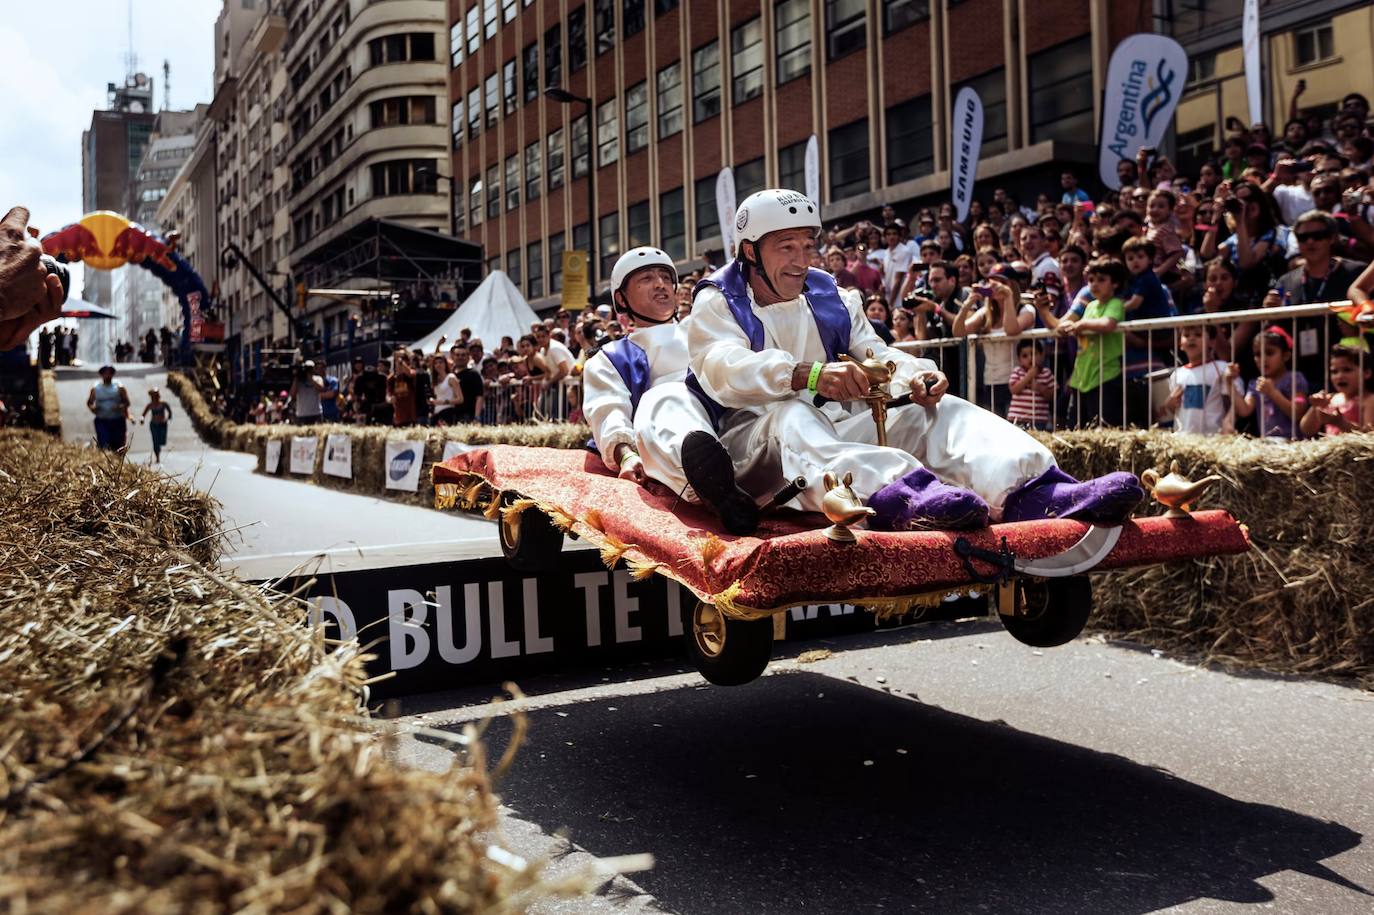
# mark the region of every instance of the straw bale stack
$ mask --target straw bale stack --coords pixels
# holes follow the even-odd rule
[[[304,605],[289,597],[269,595],[215,571],[217,509],[210,498],[104,453],[62,444],[44,435],[0,432],[0,689],[0,911],[39,913],[362,912],[515,913],[548,891],[570,892],[582,884],[542,885],[537,868],[511,867],[511,856],[490,849],[497,807],[476,738],[432,733],[465,746],[468,765],[440,774],[400,769],[360,705],[364,661],[356,641],[326,652],[325,640],[302,624]]]

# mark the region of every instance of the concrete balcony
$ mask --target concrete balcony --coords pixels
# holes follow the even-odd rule
[[[302,191],[291,195],[289,206],[295,209],[323,191],[347,171],[363,168],[375,161],[403,158],[436,158],[441,174],[446,170],[447,148],[444,144],[446,136],[446,125],[400,125],[366,131],[355,135],[354,141],[344,148],[338,157],[314,176]]]
[[[436,115],[441,116],[449,111],[446,79],[443,65],[432,62],[410,62],[369,68],[359,73],[331,108],[302,135],[299,141],[289,144],[287,148],[288,155],[311,146],[336,129],[340,120],[362,110],[364,104],[376,97],[433,94],[436,99]]]

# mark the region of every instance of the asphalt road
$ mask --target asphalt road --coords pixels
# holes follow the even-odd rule
[[[1024,648],[989,622],[908,627],[823,642],[780,644],[768,676],[743,688],[711,688],[682,664],[653,662],[523,681],[530,733],[500,791],[510,809],[502,828],[507,847],[566,872],[597,856],[652,852],[655,869],[610,882],[599,895],[536,908],[570,915],[672,911],[688,915],[759,913],[1236,913],[1256,911],[1337,915],[1374,912],[1374,859],[1362,836],[1374,829],[1374,694],[1314,681],[1226,674],[1092,637],[1047,651]],[[491,533],[481,522],[253,474],[251,457],[204,448],[179,416],[163,464],[225,502],[226,526],[240,528],[228,562],[321,552],[340,557],[362,552],[389,563],[425,544],[464,542],[489,550]],[[496,685],[404,699],[393,711],[405,722],[455,730],[489,712]],[[84,400],[90,377],[64,372],[59,383],[67,437],[90,438]],[[443,742],[414,736],[400,740],[401,758],[417,766],[444,767],[450,758]],[[158,372],[121,371],[138,410]],[[498,717],[486,734],[494,756],[509,738],[509,722]],[[146,460],[147,427],[139,427],[130,459]],[[799,664],[799,651],[833,648],[827,659]]]

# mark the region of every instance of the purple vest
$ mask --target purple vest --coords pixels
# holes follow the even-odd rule
[[[832,277],[823,271],[811,268],[808,272],[803,291],[817,325],[828,362],[836,361],[841,353],[846,353],[850,350],[851,318]],[[700,281],[693,290],[694,296],[706,286],[713,286],[721,291],[733,316],[747,336],[752,350],[759,353],[764,347],[764,328],[751,306],[747,283],[737,260],[732,261]],[[726,409],[708,396],[693,373],[689,371],[686,380],[687,387],[702,402],[717,429]]]
[[[607,343],[600,350],[616,369],[627,388],[630,396],[632,419],[643,395],[651,387],[651,376],[649,360],[646,351],[626,337]],[[589,439],[587,447],[591,450],[600,452],[593,439]]]

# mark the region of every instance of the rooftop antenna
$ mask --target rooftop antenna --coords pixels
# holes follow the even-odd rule
[[[171,110],[170,99],[170,60],[164,59],[163,69],[164,79],[164,89],[163,110]]]
[[[128,0],[128,38],[126,58],[126,75],[131,80],[136,73],[138,65],[138,59],[134,49],[134,0]],[[127,85],[134,85],[131,81]]]

